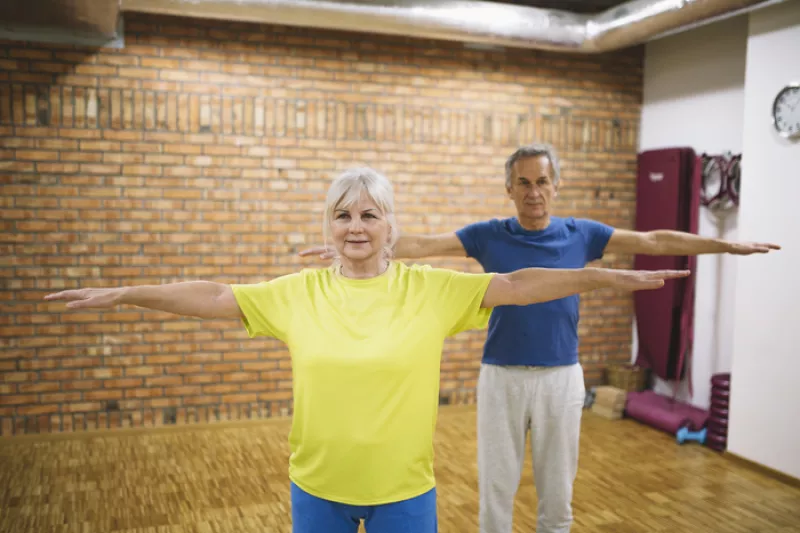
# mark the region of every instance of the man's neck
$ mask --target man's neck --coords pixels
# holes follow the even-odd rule
[[[533,219],[529,219],[518,217],[518,220],[523,229],[530,231],[540,231],[546,229],[550,224],[550,218],[548,214],[544,216]]]

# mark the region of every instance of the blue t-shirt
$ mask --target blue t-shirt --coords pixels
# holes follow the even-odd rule
[[[468,255],[478,261],[486,272],[506,273],[525,268],[584,268],[587,263],[601,258],[613,231],[612,227],[595,221],[583,219],[551,217],[549,226],[543,230],[531,231],[524,229],[515,217],[501,220],[495,219],[468,225],[456,232]],[[498,365],[555,366],[578,363],[578,340],[579,296],[574,295],[562,299],[525,306],[499,306],[494,309],[490,318],[487,341],[484,348],[483,363]]]

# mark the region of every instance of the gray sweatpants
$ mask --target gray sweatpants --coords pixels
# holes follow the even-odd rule
[[[532,458],[538,504],[537,533],[569,533],[572,521],[572,492],[578,464],[580,426],[585,390],[582,367],[578,364],[558,367],[504,367],[484,364],[481,368],[477,392],[478,414],[478,456],[480,508],[479,517],[480,533],[511,533],[513,506],[520,480],[524,457],[527,432],[531,430]]]

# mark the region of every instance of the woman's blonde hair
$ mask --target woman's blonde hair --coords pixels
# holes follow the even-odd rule
[[[389,224],[389,240],[384,248],[385,259],[392,259],[394,247],[399,237],[399,230],[395,216],[393,187],[390,182],[384,175],[369,167],[355,167],[346,170],[334,179],[328,190],[324,213],[323,230],[324,242],[327,247],[332,230],[332,223],[336,210],[342,208],[346,209],[358,201],[363,191],[375,203]]]

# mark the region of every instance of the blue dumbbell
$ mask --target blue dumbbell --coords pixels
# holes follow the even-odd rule
[[[679,444],[683,444],[685,441],[690,440],[696,441],[702,444],[705,442],[706,436],[706,427],[699,431],[692,432],[686,427],[681,427],[676,433],[676,439]]]

